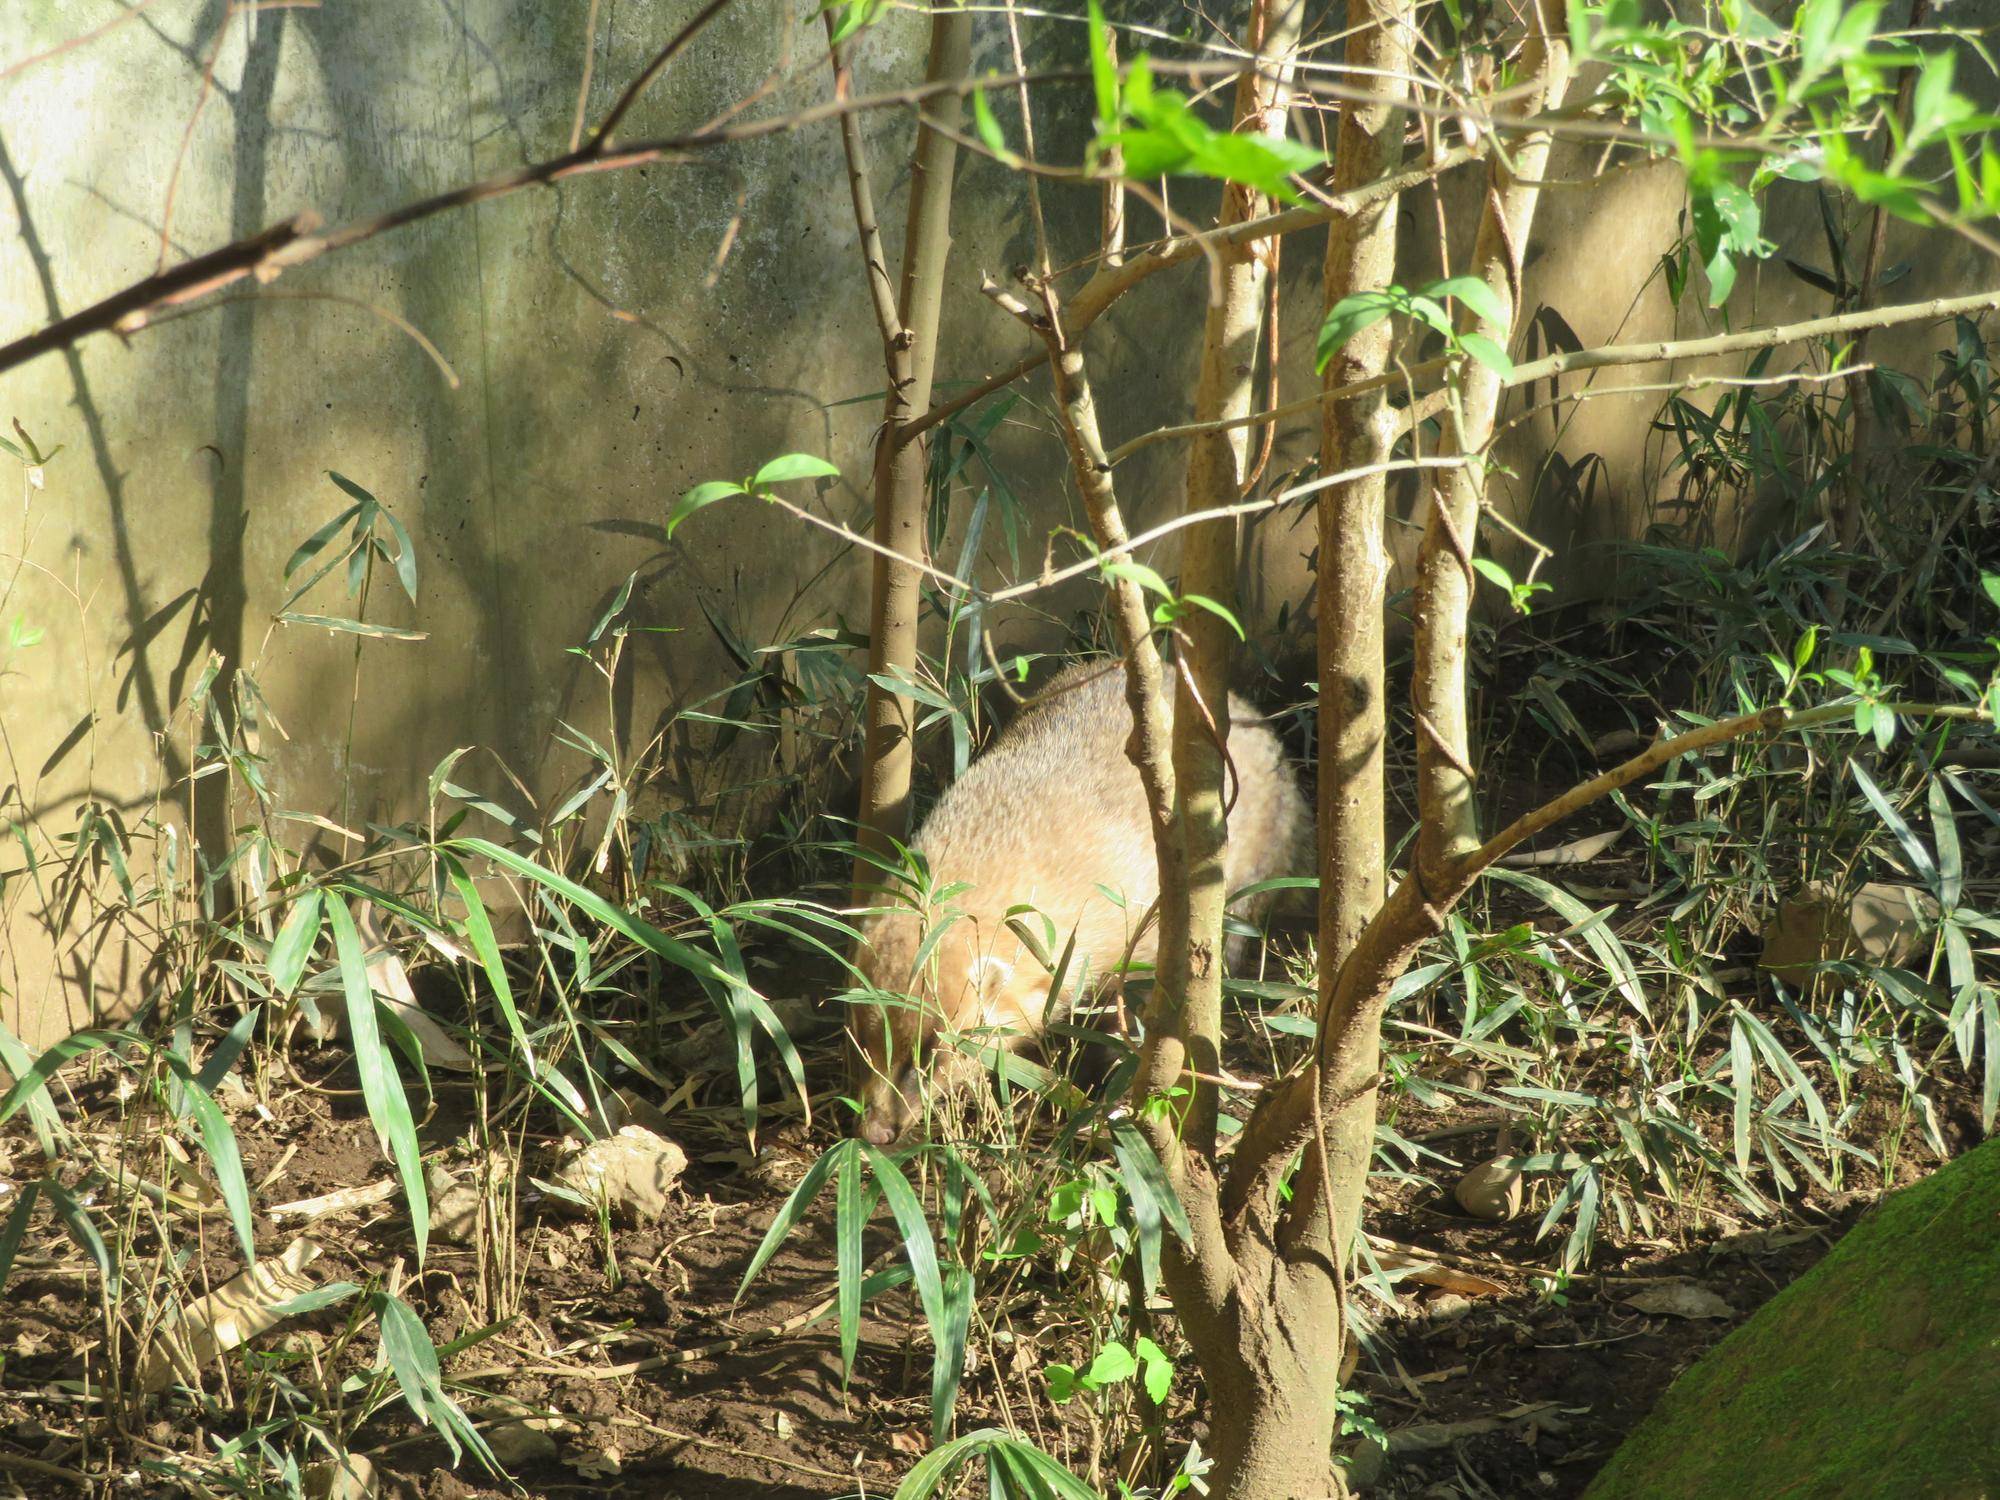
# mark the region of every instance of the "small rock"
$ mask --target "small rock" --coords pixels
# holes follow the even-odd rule
[[[379,1482],[373,1462],[362,1455],[349,1453],[338,1459],[322,1461],[308,1468],[303,1478],[303,1492],[309,1500],[373,1500],[379,1493]]]
[[[1625,1299],[1623,1304],[1644,1314],[1691,1319],[1726,1319],[1734,1316],[1734,1311],[1727,1301],[1711,1290],[1689,1283],[1672,1283],[1644,1289]]]
[[[551,1419],[543,1418],[506,1422],[487,1428],[486,1435],[491,1449],[504,1468],[512,1469],[536,1462],[557,1459],[559,1448],[551,1429],[557,1424]]]
[[[1509,1164],[1509,1158],[1497,1157],[1480,1164],[1462,1178],[1453,1189],[1454,1199],[1463,1210],[1474,1217],[1491,1221],[1509,1220],[1519,1215],[1523,1205],[1523,1178],[1519,1169]]]
[[[1427,1301],[1425,1311],[1433,1322],[1450,1322],[1464,1317],[1472,1308],[1473,1304],[1469,1298],[1455,1293],[1445,1293]]]
[[[1378,1484],[1386,1471],[1389,1453],[1384,1445],[1370,1437],[1362,1437],[1351,1446],[1346,1454],[1347,1482],[1353,1491],[1364,1491]]]
[[[687,1167],[687,1156],[678,1145],[639,1125],[626,1125],[613,1136],[592,1143],[562,1167],[557,1175],[558,1183],[592,1201],[604,1203],[615,1221],[632,1224],[658,1219],[669,1206],[669,1194]]]
[[[440,1238],[457,1244],[470,1245],[476,1241],[479,1229],[481,1196],[477,1187],[468,1182],[455,1180],[433,1199],[431,1229]]]

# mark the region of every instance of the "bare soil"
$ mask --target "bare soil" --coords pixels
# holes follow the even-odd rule
[[[798,1321],[832,1294],[833,1255],[826,1204],[794,1236],[737,1306],[737,1283],[784,1196],[824,1141],[795,1123],[767,1131],[754,1161],[726,1112],[685,1108],[668,1117],[693,1163],[664,1219],[611,1232],[611,1274],[599,1225],[572,1217],[523,1182],[511,1319],[446,1364],[465,1407],[483,1421],[527,1494],[783,1499],[886,1494],[928,1444],[929,1347],[906,1292],[870,1304],[853,1384],[843,1391],[833,1320],[759,1336]],[[1535,1242],[1532,1217],[1501,1225],[1473,1221],[1431,1190],[1386,1187],[1368,1226],[1380,1239],[1491,1279],[1500,1290],[1472,1296],[1406,1282],[1394,1309],[1372,1308],[1379,1335],[1355,1380],[1393,1455],[1373,1493],[1392,1496],[1575,1496],[1679,1371],[1817,1259],[1880,1191],[1863,1179],[1841,1197],[1808,1196],[1780,1221],[1750,1224],[1721,1204],[1663,1215],[1653,1239],[1611,1239],[1586,1274],[1550,1295],[1555,1241]],[[129,1405],[108,1421],[76,1389],[104,1369],[92,1278],[59,1230],[37,1219],[0,1307],[0,1494],[171,1493],[177,1486],[137,1465],[213,1449],[241,1428],[228,1391],[211,1382],[206,1416],[180,1396]],[[414,1270],[407,1220],[392,1203],[300,1226],[259,1222],[259,1255],[275,1255],[301,1231],[325,1247],[314,1277],[398,1285],[440,1345],[483,1328],[497,1299],[472,1249],[435,1238],[426,1268]],[[250,1177],[265,1205],[306,1198],[386,1176],[354,1097],[293,1091],[275,1119],[235,1112]],[[516,1494],[466,1461],[453,1472],[445,1445],[393,1401],[352,1434],[352,1448],[376,1459],[385,1495],[443,1500]],[[1684,1284],[1717,1294],[1727,1315],[1697,1318],[1642,1313],[1627,1304],[1635,1294]],[[344,1325],[338,1307],[292,1320],[259,1347],[324,1347]],[[967,1376],[961,1427],[1001,1419],[990,1369],[977,1362]],[[241,1267],[221,1214],[208,1218],[205,1273],[216,1284]],[[1469,1165],[1494,1152],[1491,1134],[1458,1134],[1437,1147]],[[1174,1425],[1181,1440],[1229,1418],[1182,1401]],[[1970,1095],[1939,1099],[1958,1139],[1969,1145]],[[330,1052],[301,1063],[324,1086],[352,1084]],[[24,1167],[36,1148],[13,1124],[3,1144]],[[1453,1117],[1404,1113],[1404,1133],[1449,1126]],[[463,1132],[443,1110],[425,1129],[440,1144]],[[345,1356],[354,1369],[375,1357],[369,1332]],[[1921,1173],[1929,1153],[1912,1144],[1900,1175]],[[1036,1319],[1033,1293],[1010,1312],[1024,1326]],[[548,1170],[531,1144],[526,1174]]]

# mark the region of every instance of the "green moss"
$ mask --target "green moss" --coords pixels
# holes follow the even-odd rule
[[[1598,1476],[1585,1500],[1692,1500],[1914,1497],[1971,1500],[2000,1495],[2000,1141],[1993,1141],[1884,1201],[1816,1266],[1684,1374]]]

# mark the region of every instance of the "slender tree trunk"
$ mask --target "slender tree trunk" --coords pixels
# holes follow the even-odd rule
[[[1319,499],[1318,628],[1319,1010],[1327,1012],[1341,967],[1383,902],[1385,875],[1385,704],[1384,617],[1389,562],[1384,539],[1387,474],[1329,488]],[[1383,288],[1396,280],[1397,201],[1331,222],[1325,261],[1325,305],[1328,310],[1351,294]],[[1333,1251],[1346,1266],[1373,1149],[1373,1109],[1357,1101],[1328,1123],[1323,1178],[1319,1138],[1309,1148],[1308,1179],[1346,1186],[1334,1207]],[[1385,386],[1359,398],[1325,405],[1320,470],[1328,474],[1388,460],[1400,427]],[[1350,103],[1343,109],[1337,141],[1333,192],[1342,193],[1399,169],[1404,115],[1384,103]],[[1407,0],[1365,0],[1349,10],[1346,62],[1357,76],[1392,80],[1409,75],[1414,6]],[[1373,379],[1385,372],[1392,346],[1392,325],[1385,319],[1351,339],[1328,364],[1323,377],[1328,390]],[[1353,1058],[1354,1076],[1341,1081],[1350,1090],[1376,1071],[1378,1054],[1372,1030]]]
[[[883,293],[877,289],[878,319],[883,322],[888,388],[873,470],[874,540],[906,558],[924,555],[927,447],[923,439],[905,440],[904,427],[923,416],[929,407],[946,260],[950,244],[950,206],[962,105],[958,95],[946,92],[925,103],[914,151],[907,226],[893,325],[883,314]],[[914,702],[871,681],[866,691],[858,841],[863,849],[882,855],[908,832],[914,720]],[[869,671],[876,678],[913,675],[917,661],[921,573],[916,567],[873,553]],[[941,4],[933,14],[926,78],[931,82],[962,78],[968,69],[972,16],[960,6]],[[849,168],[860,222],[866,173],[857,169],[858,121],[849,138]],[[856,860],[856,889],[879,882],[879,873],[867,860]],[[886,277],[877,242],[868,270],[871,279]],[[872,222],[861,222],[865,253],[871,238]]]
[[[1226,843],[1224,766],[1228,728],[1228,687],[1235,635],[1225,620],[1197,610],[1182,620],[1174,739],[1174,757],[1187,901],[1179,911],[1162,902],[1156,979],[1149,1035],[1177,1034],[1182,1046],[1154,1050],[1136,1085],[1143,1096],[1178,1085],[1184,1065],[1212,1078],[1219,1071]],[[1195,421],[1235,420],[1250,413],[1269,254],[1254,244],[1218,248],[1195,403]],[[1259,64],[1239,78],[1234,112],[1236,130],[1276,134],[1285,132],[1305,0],[1257,0],[1252,12],[1252,50]],[[1200,436],[1192,446],[1184,503],[1187,514],[1214,510],[1237,502],[1251,433],[1239,429]],[[1203,522],[1185,532],[1179,588],[1233,606],[1236,598],[1236,519]],[[1212,1084],[1196,1083],[1180,1140],[1198,1155],[1210,1155],[1215,1139],[1216,1093]],[[1222,220],[1225,226],[1258,217],[1267,207],[1260,195],[1234,184],[1225,191]]]

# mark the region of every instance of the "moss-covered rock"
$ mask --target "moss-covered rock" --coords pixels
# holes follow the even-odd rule
[[[1993,1500],[2000,1495],[2000,1139],[1887,1198],[1817,1265],[1684,1374],[1601,1472],[1585,1500],[1684,1500],[1939,1497],[1943,1500]]]

